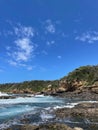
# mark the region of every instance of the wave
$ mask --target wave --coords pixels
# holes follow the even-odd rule
[[[98,101],[80,101],[78,102],[70,103],[66,103],[66,105],[56,106],[53,108],[55,109],[68,108],[73,108],[77,105],[83,103],[98,103]]]
[[[19,104],[22,103],[20,104],[29,103],[54,103],[55,102],[56,103],[63,102],[55,98],[46,96],[44,96],[39,98],[35,97],[18,97],[14,99],[0,99],[0,105],[5,104]]]
[[[5,93],[0,92],[0,97],[3,96],[9,96],[7,95],[9,94]]]

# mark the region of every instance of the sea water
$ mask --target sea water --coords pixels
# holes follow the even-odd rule
[[[35,124],[37,125],[41,123],[44,123],[53,121],[55,119],[55,115],[51,112],[53,112],[53,110],[60,108],[72,108],[79,103],[84,102],[84,101],[75,100],[75,101],[71,99],[67,99],[56,97],[40,95],[35,95],[37,96],[31,95],[21,95],[9,94],[11,95],[9,96],[14,96],[14,98],[6,99],[0,99],[0,130],[5,129],[3,128],[12,127],[10,126],[15,125],[22,124],[21,120],[28,118],[30,124]],[[8,96],[10,95],[7,94],[2,94],[0,95]],[[69,120],[66,120],[66,124],[68,121],[71,122]]]
[[[0,99],[0,129],[2,129],[11,125],[15,124],[20,123],[20,119],[25,118],[23,117],[28,117],[29,114],[29,116],[33,115],[33,118],[36,118],[31,120],[33,120],[32,123],[37,123],[37,124],[41,122],[43,122],[49,119],[53,118],[53,115],[52,115],[47,112],[53,109],[51,108],[56,108],[58,105],[59,107],[64,105],[64,101],[60,98],[49,96],[39,95],[33,96],[35,95],[24,95],[26,96],[21,95],[11,95],[15,97],[16,96],[16,98],[12,99]],[[6,95],[7,97],[7,94]]]

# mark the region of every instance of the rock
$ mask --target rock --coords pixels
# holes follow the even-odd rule
[[[13,99],[17,97],[14,96],[0,96],[0,99]]]
[[[74,130],[68,126],[64,124],[56,123],[52,124],[49,124],[40,126],[39,130]]]
[[[83,130],[83,129],[78,127],[74,127],[74,129],[72,130]]]
[[[94,87],[90,90],[93,92],[97,94],[98,94],[98,86],[96,87]]]
[[[39,130],[39,127],[37,126],[30,125],[26,125],[20,126],[22,125],[18,126],[20,125],[17,126],[15,125],[10,128],[5,129],[8,130]]]
[[[8,130],[84,130],[81,128],[77,128],[79,127],[72,128],[64,124],[58,123],[50,123],[52,124],[48,123],[50,124],[43,124],[38,126],[30,125],[17,126],[13,126],[12,128],[5,129]]]
[[[59,87],[61,88],[58,88],[57,93],[62,93],[66,91],[67,89],[63,87]]]
[[[20,127],[22,128],[19,130],[39,130],[39,127],[37,126],[29,125],[25,125]]]
[[[87,129],[88,128],[87,130],[92,130],[94,129],[88,129],[90,128],[92,127],[92,124],[93,122],[98,122],[98,102],[94,103],[90,103],[84,102],[86,103],[81,103],[77,105],[73,108],[64,108],[55,110],[56,117],[59,121],[59,119],[65,120],[67,119],[71,120],[69,119],[76,121],[78,120],[79,122],[83,121],[82,122],[88,123],[88,125]],[[83,130],[83,129],[76,127],[72,130]],[[98,130],[98,125],[94,126],[97,128],[95,129],[94,130]],[[88,122],[92,122],[92,123],[90,123]]]

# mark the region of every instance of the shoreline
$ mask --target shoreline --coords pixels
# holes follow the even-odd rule
[[[80,103],[76,105],[74,106],[76,107],[70,108],[59,108],[53,111],[56,115],[56,117],[58,121],[56,122],[49,122],[41,124],[37,126],[38,125],[32,125],[26,122],[26,118],[25,121],[25,125],[17,125],[13,126],[10,128],[4,129],[7,130],[15,130],[15,128],[17,128],[16,130],[53,130],[51,129],[56,130],[60,130],[60,129],[65,130],[97,130],[98,128],[98,101],[97,103],[85,102],[84,103]],[[84,120],[85,120],[85,122],[79,123]],[[72,119],[73,123],[70,122]],[[63,121],[60,121],[61,120]],[[59,129],[58,128],[59,126]]]
[[[50,96],[55,96],[60,97],[65,99],[67,98],[71,100],[79,99],[81,98],[80,103],[73,104],[73,106],[69,108],[65,107],[61,108],[57,108],[53,110],[53,114],[57,115],[56,116],[56,122],[50,122],[44,123],[38,126],[32,125],[28,123],[28,121],[29,119],[24,118],[25,125],[16,125],[9,128],[3,130],[15,130],[17,128],[16,130],[25,130],[29,130],[28,128],[30,128],[30,130],[44,130],[44,129],[49,130],[53,130],[51,129],[55,127],[57,129],[52,129],[54,130],[58,130],[57,127],[58,127],[63,130],[64,127],[64,130],[94,130],[98,130],[98,123],[97,125],[98,119],[97,121],[98,115],[98,102],[94,102],[95,100],[98,101],[98,95],[94,93],[93,94],[88,92],[86,92],[78,94],[71,92],[67,92],[62,94],[56,95],[47,95]],[[84,124],[80,125],[82,124],[74,123],[78,121],[84,121]],[[76,129],[73,127],[82,127]],[[86,100],[83,102],[81,102],[82,100]],[[73,122],[73,123],[70,122],[74,121]],[[34,95],[37,96],[39,95]],[[84,127],[82,126],[85,125]],[[86,129],[85,128],[86,126]]]

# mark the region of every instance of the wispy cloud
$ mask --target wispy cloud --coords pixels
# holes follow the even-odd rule
[[[46,43],[47,45],[51,45],[55,44],[55,43],[54,39],[53,41],[47,41]]]
[[[32,70],[36,67],[34,66],[27,66],[27,70],[31,71]]]
[[[86,32],[82,34],[81,35],[76,37],[75,40],[79,40],[83,42],[93,43],[97,41],[98,41],[98,32],[94,31],[89,31],[87,32]]]
[[[30,63],[31,63],[33,58],[38,55],[47,55],[49,54],[49,50],[46,48],[44,48],[47,46],[51,47],[57,43],[58,43],[57,41],[63,37],[66,37],[65,33],[61,30],[60,29],[60,22],[54,21],[51,19],[47,19],[49,20],[42,21],[39,28],[34,28],[30,26],[25,26],[19,23],[14,25],[12,23],[11,26],[12,28],[9,30],[7,30],[7,35],[9,36],[10,34],[11,42],[13,43],[8,43],[6,47],[6,53],[8,57],[8,60],[7,60],[10,65],[18,67],[23,67],[27,69],[28,70],[32,70],[32,66],[31,68]],[[42,51],[40,48],[39,50],[40,45],[34,43],[39,41],[42,42],[45,44],[45,47],[43,45]],[[60,59],[61,57],[59,56],[58,58]],[[36,51],[37,49],[38,48],[38,51]],[[43,32],[43,33],[40,32],[44,31]],[[56,39],[54,38],[57,37]],[[39,38],[36,38],[37,37]]]
[[[16,50],[13,54],[13,59],[14,57],[16,61],[28,61],[28,60],[31,56],[32,52],[34,51],[34,47],[33,44],[29,38],[23,38],[21,39],[17,39],[15,42],[15,43],[17,47],[17,52]]]
[[[8,60],[8,63],[13,66],[17,66],[17,62],[16,62],[12,60]]]
[[[53,34],[57,31],[56,30],[55,26],[51,20],[46,20],[45,25],[46,32],[48,32],[52,34]]]
[[[16,36],[21,37],[33,37],[34,35],[34,29],[33,28],[29,26],[30,27],[23,26],[20,24],[19,23],[18,27],[14,27],[14,31],[16,35]]]
[[[34,29],[31,27],[26,27],[19,24],[19,26],[17,27],[13,27],[14,29],[14,34],[13,32],[15,39],[13,42],[14,46],[8,46],[6,47],[7,53],[7,54],[9,57],[9,61],[8,61],[10,65],[17,66],[22,66],[23,68],[23,64],[29,71],[31,68],[28,69],[28,65],[27,67],[26,62],[27,62],[35,56],[34,52],[35,46],[33,42],[32,43],[32,39],[34,36]]]

